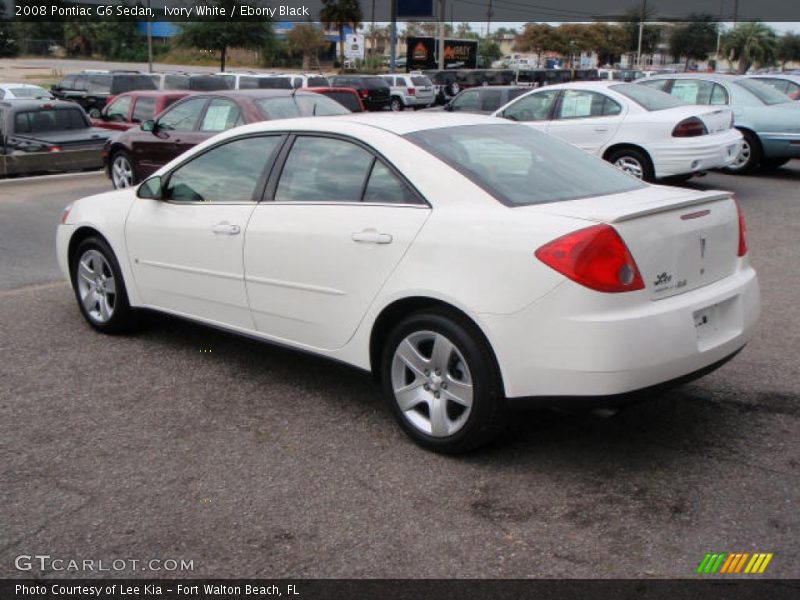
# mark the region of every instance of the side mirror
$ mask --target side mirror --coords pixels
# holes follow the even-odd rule
[[[141,125],[141,130],[144,131],[149,132],[153,132],[157,130],[156,124],[154,120],[145,120]]]
[[[153,176],[143,182],[137,190],[136,195],[138,198],[159,200],[163,199],[161,183],[161,176]]]

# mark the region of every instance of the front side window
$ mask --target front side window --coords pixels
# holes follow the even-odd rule
[[[501,116],[507,119],[515,121],[539,121],[548,119],[552,108],[558,96],[558,91],[552,90],[528,95],[521,98],[512,104],[504,110]]]
[[[417,131],[404,137],[447,164],[503,203],[513,206],[538,204],[614,194],[640,189],[645,185],[602,160],[571,145],[526,127],[509,124],[446,127]]]
[[[228,142],[207,151],[179,167],[170,175],[163,192],[164,199],[179,202],[241,203],[254,201],[254,195],[263,171],[281,142],[281,136],[263,136],[240,139]]]
[[[470,90],[463,92],[453,99],[451,105],[452,111],[473,111],[478,110],[480,105],[479,92],[476,90]]]
[[[162,115],[158,120],[158,128],[177,131],[192,131],[195,129],[201,113],[206,103],[206,99],[198,98],[189,100],[177,104]]]
[[[116,99],[110,104],[106,110],[106,116],[109,121],[123,122],[127,120],[130,110],[132,99],[130,96],[123,96]]]
[[[93,75],[88,78],[87,93],[106,94],[111,93],[112,81],[112,75]]]
[[[244,123],[238,106],[234,101],[223,99],[214,99],[210,103],[203,117],[200,130],[206,132],[220,132]]]

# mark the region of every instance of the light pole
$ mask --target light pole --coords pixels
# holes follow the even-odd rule
[[[641,68],[641,61],[642,47],[644,24],[646,9],[646,0],[642,0],[641,9],[640,23],[638,37],[637,56],[636,63],[638,68]]]
[[[153,58],[152,35],[152,21],[149,15],[146,24],[147,39],[148,53],[148,66],[149,72],[153,73]],[[147,0],[148,16],[151,10],[151,0]]]
[[[446,15],[445,4],[445,0],[439,0],[439,10],[438,53],[438,66],[439,70],[445,69],[444,62],[445,17]]]

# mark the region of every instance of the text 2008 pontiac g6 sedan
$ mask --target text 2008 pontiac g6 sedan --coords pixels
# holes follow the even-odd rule
[[[81,199],[66,209],[57,235],[58,259],[88,323],[100,332],[117,333],[132,326],[137,308],[155,309],[343,361],[377,374],[401,427],[420,445],[442,452],[462,452],[487,441],[502,427],[510,399],[608,397],[671,382],[715,367],[739,351],[751,336],[760,311],[758,280],[749,262],[741,213],[731,194],[651,186],[578,149],[518,124],[475,115],[359,115],[266,122],[236,128],[207,141],[159,170],[138,187]]]

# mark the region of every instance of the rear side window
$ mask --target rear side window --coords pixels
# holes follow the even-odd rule
[[[559,119],[571,119],[596,117],[619,114],[622,111],[620,105],[603,94],[581,90],[565,90],[562,97],[557,117]]]
[[[721,86],[708,80],[686,80],[678,79],[674,81],[670,94],[689,104],[708,105],[712,104],[719,105],[727,104],[727,91]]]
[[[59,87],[63,89],[74,89],[75,82],[78,76],[72,75],[66,77],[59,83]]]
[[[150,97],[141,97],[136,100],[132,117],[132,122],[143,122],[153,118],[155,113],[156,98]]]
[[[107,94],[111,92],[112,82],[112,75],[93,75],[88,78],[87,88],[86,91],[90,93],[101,94]]]
[[[260,99],[254,101],[259,110],[267,120],[273,119],[290,118],[306,116],[325,116],[349,114],[349,111],[337,102],[323,95],[299,94],[295,96],[288,96]]]
[[[285,77],[267,77],[259,79],[259,87],[263,89],[292,89],[292,84],[290,79]]]
[[[378,160],[375,159],[364,194],[363,201],[374,203],[413,204],[418,203],[417,198],[409,189],[388,167]]]
[[[275,195],[275,202],[360,202],[364,183],[372,166],[373,156],[368,152],[356,144],[330,138],[298,137],[294,143],[282,171]]]
[[[239,80],[239,89],[259,89],[259,78],[255,77],[247,76],[242,76]]]
[[[193,91],[215,91],[219,90],[230,89],[233,84],[233,77],[226,78],[228,79],[218,76],[194,76],[189,78],[189,89]]]
[[[318,76],[312,76],[308,78],[308,87],[327,87],[330,85],[328,79]]]
[[[220,132],[244,123],[241,117],[241,112],[238,106],[235,102],[224,99],[214,99],[210,103],[203,117],[200,130],[206,132]]]
[[[26,111],[20,112],[15,115],[15,131],[18,133],[34,133],[57,130],[83,129],[88,127],[85,116],[82,111],[70,108],[63,108],[61,109],[55,109],[35,111]]]
[[[364,83],[366,89],[370,89],[374,90],[381,89],[386,89],[390,86],[381,78],[377,77],[369,77],[363,79]]]
[[[158,87],[148,75],[114,75],[110,92],[115,95],[130,91],[141,90],[154,90]]]
[[[164,90],[190,90],[190,79],[188,76],[176,75],[166,75],[164,79]]]

